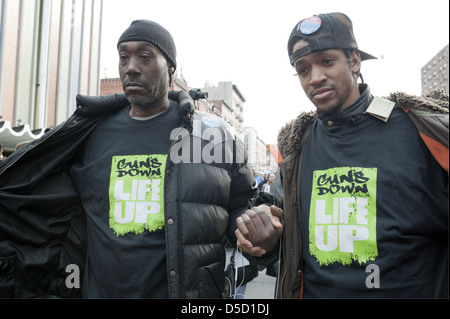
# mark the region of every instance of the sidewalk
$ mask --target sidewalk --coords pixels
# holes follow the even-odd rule
[[[274,299],[274,294],[276,278],[269,276],[265,274],[266,270],[262,270],[264,271],[260,271],[257,277],[247,284],[245,295],[245,299]]]

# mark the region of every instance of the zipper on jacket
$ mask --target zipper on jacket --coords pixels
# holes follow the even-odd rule
[[[164,196],[164,206],[167,207],[167,202],[168,198],[166,190],[166,187],[168,187],[168,180],[174,173],[173,168],[176,164],[172,160],[170,155],[171,151],[175,144],[179,142],[178,140],[172,140],[170,144],[169,149],[167,154],[165,175]],[[185,293],[183,289],[179,293],[179,295],[174,296],[175,292],[172,291],[171,286],[171,279],[169,274],[171,270],[170,268],[169,255],[169,245],[167,244],[166,245],[166,268],[168,280],[168,292],[169,298],[185,298]],[[184,268],[183,263],[183,258],[180,257],[183,255],[183,248],[180,243],[177,248],[178,249],[179,263],[179,270],[176,272],[179,277],[179,285],[184,288],[184,277],[181,270]],[[192,129],[191,120],[188,119],[181,122],[179,126],[188,130],[191,136]],[[181,220],[181,216],[178,215],[181,210],[180,205],[181,205],[180,201],[177,201],[177,211],[176,216],[178,224]],[[181,231],[181,227],[177,226],[178,228],[178,238],[182,238]],[[177,196],[181,193],[180,188],[180,181],[178,181]],[[168,242],[168,229],[166,226],[165,238],[166,236],[166,242]]]
[[[275,298],[279,298],[282,299],[283,297],[283,291],[281,288],[284,282],[286,275],[286,271],[284,266],[284,271],[281,266],[281,264],[285,265],[286,260],[284,254],[282,253],[283,247],[284,237],[283,233],[280,238],[279,249],[279,255],[278,259],[279,261],[277,277],[275,291],[275,295],[274,293]]]

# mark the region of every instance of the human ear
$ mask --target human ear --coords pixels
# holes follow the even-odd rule
[[[168,65],[169,82],[169,87],[170,87],[174,85],[174,81],[175,81],[173,74],[174,74],[175,68],[173,67],[169,64]]]
[[[360,73],[361,63],[361,58],[360,54],[357,50],[353,50],[355,51],[352,51],[350,59],[351,61],[351,68],[354,74],[357,75]]]

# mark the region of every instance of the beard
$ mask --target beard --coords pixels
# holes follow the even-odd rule
[[[322,114],[333,114],[337,113],[344,108],[350,105],[348,99],[352,92],[354,86],[357,85],[356,80],[351,73],[349,73],[344,77],[338,83],[324,84],[316,87],[309,92],[308,96],[311,102],[316,106],[319,113]],[[332,100],[328,102],[324,103],[315,103],[314,96],[314,91],[323,87],[328,87],[334,91],[334,96]]]
[[[145,83],[139,82],[142,84],[142,88],[147,92],[144,94],[139,94],[132,92],[127,94],[127,98],[130,103],[134,106],[142,109],[146,109],[154,107],[158,105],[160,101],[167,97],[168,86],[167,84],[169,81],[167,76],[160,76],[157,80],[151,83]],[[129,82],[136,82],[130,79],[129,81],[123,83],[123,89],[126,94],[127,92],[126,84]]]
[[[163,89],[159,88],[146,88],[148,93],[144,95],[140,95],[132,94],[126,96],[128,100],[132,105],[136,107],[145,109],[146,108],[152,108],[152,107],[157,105],[160,100],[166,95]]]

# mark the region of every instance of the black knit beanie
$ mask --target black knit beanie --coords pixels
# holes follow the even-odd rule
[[[120,37],[118,42],[117,47],[123,42],[136,41],[141,41],[148,42],[156,46],[160,50],[175,69],[176,69],[176,49],[174,41],[171,35],[167,30],[157,23],[152,21],[146,20],[134,20],[131,24],[123,33]]]

